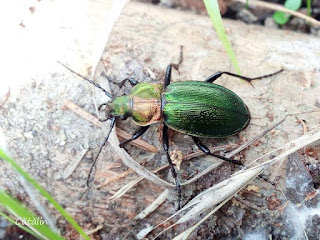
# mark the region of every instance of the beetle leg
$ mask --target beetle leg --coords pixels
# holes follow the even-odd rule
[[[283,71],[283,69],[282,69],[278,71],[277,72],[261,76],[252,78],[247,77],[243,76],[228,72],[217,72],[208,77],[205,81],[208,82],[212,83],[217,79],[223,74],[229,75],[235,77],[242,79],[248,82],[252,85],[250,81],[260,79],[272,76],[277,74]]]
[[[136,80],[130,77],[123,80],[119,83],[116,82],[108,78],[108,76],[104,73],[106,72],[102,72],[101,75],[101,76],[105,77],[108,81],[119,86],[120,89],[124,84],[126,81],[130,81],[128,82],[133,86],[137,85],[139,82]]]
[[[180,53],[179,62],[177,64],[173,63],[170,63],[167,67],[165,77],[164,85],[164,89],[169,85],[171,81],[171,77],[172,67],[176,69],[179,73],[180,75],[179,68],[179,67],[183,60],[183,47],[181,44],[180,49]]]
[[[103,119],[101,119],[99,118],[98,120],[101,122],[105,122],[110,119],[107,118]]]
[[[99,104],[98,111],[101,111],[102,107],[107,105],[107,103],[104,103],[100,105]]]
[[[146,126],[143,126],[136,130],[136,131],[132,136],[130,139],[125,140],[120,143],[119,147],[123,148],[125,144],[126,144],[138,138],[143,135],[150,126],[150,125]]]
[[[191,136],[194,142],[202,152],[206,153],[205,154],[213,156],[225,161],[231,162],[239,165],[244,165],[241,162],[231,159],[215,154],[211,153],[211,151],[202,143],[198,137],[192,136]]]
[[[94,168],[100,154],[103,148],[108,140],[112,130],[115,124],[116,118],[116,117],[110,119],[111,121],[109,130],[102,144],[99,149],[97,154],[94,159],[93,164],[92,164],[88,175],[87,182],[87,186],[89,187],[91,180],[91,176],[93,169]]]
[[[171,64],[167,66],[165,77],[164,84],[164,89],[170,84],[171,80],[172,65]]]
[[[178,210],[180,209],[181,195],[181,190],[179,181],[177,177],[177,173],[176,172],[173,164],[170,157],[169,152],[169,147],[168,132],[168,128],[164,123],[163,128],[163,132],[162,137],[163,143],[163,147],[166,153],[167,159],[169,164],[171,168],[172,174],[175,180],[176,185],[178,193]]]
[[[179,61],[178,63],[171,63],[172,67],[174,67],[179,73],[180,75],[179,68],[180,65],[183,61],[183,47],[181,44],[180,48],[180,52]]]
[[[139,82],[136,80],[130,77],[128,78],[127,78],[122,81],[117,85],[121,88],[126,81],[130,81],[128,82],[133,86],[137,85]]]

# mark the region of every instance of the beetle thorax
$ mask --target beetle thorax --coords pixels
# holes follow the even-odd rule
[[[118,97],[112,100],[110,104],[110,115],[117,116],[125,116],[132,117],[133,121],[138,125],[143,126],[154,124],[162,121],[161,106],[161,102],[162,86],[160,85],[149,83],[138,83],[132,90],[131,94],[128,96],[124,96]]]
[[[132,103],[132,109],[131,116],[136,124],[143,126],[154,124],[162,121],[161,106],[161,100],[162,86],[160,85],[148,83],[140,83],[133,88],[130,95]]]

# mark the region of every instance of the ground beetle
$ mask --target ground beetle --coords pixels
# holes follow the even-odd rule
[[[117,118],[124,119],[131,117],[140,128],[133,134],[131,138],[120,143],[121,148],[127,143],[138,138],[144,134],[150,125],[157,123],[163,123],[163,132],[162,136],[163,146],[175,181],[179,196],[179,208],[180,206],[181,191],[177,175],[169,155],[168,132],[168,128],[189,135],[200,150],[209,155],[234,163],[241,164],[240,162],[211,153],[209,149],[200,141],[199,137],[204,138],[217,138],[226,137],[238,133],[247,127],[251,119],[249,110],[240,97],[230,90],[220,85],[213,84],[214,81],[224,74],[243,79],[248,82],[266,77],[269,77],[281,72],[281,70],[274,73],[258,77],[252,78],[242,76],[228,72],[217,72],[207,78],[204,82],[196,81],[184,81],[171,83],[171,77],[172,67],[176,64],[170,64],[167,68],[165,76],[164,85],[160,85],[151,83],[137,83],[131,79],[127,79],[134,86],[130,94],[114,98],[111,94],[104,89],[99,85],[77,73],[63,64],[61,64],[69,70],[102,90],[112,100],[104,105],[106,106],[105,112],[106,116],[105,121],[111,119],[111,124],[110,129],[100,150],[94,161],[95,162],[102,148],[105,144],[108,138]],[[92,172],[93,164],[90,173]]]

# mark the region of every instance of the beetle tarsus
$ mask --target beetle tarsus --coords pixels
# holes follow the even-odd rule
[[[119,88],[123,88],[121,87],[126,83],[124,82],[129,81],[129,83],[133,86],[137,85],[139,82],[136,80],[130,77],[127,78],[123,80],[119,83],[112,80],[108,78],[108,77],[104,71],[103,73],[102,71],[101,76],[105,77],[108,81],[119,86]]]
[[[175,180],[176,186],[178,193],[178,211],[180,208],[181,204],[181,189],[179,181],[177,177],[177,173],[176,172],[173,164],[170,157],[169,152],[169,147],[168,132],[168,128],[164,123],[163,128],[163,147],[166,153],[167,159],[169,164],[171,168],[172,174]]]
[[[138,138],[144,134],[150,126],[150,125],[146,126],[143,126],[137,129],[135,133],[133,134],[131,138],[123,141],[119,144],[119,147],[123,148],[125,144],[126,144]]]
[[[205,154],[216,157],[222,160],[230,162],[235,164],[242,165],[244,165],[239,161],[238,161],[231,159],[215,154],[211,153],[211,151],[202,143],[198,137],[192,136],[191,136],[194,142],[200,150],[204,152]]]
[[[181,64],[183,61],[183,45],[180,46],[180,51],[179,62],[177,63],[172,63],[170,64],[174,69],[178,71],[179,75],[180,73],[179,68]]]
[[[99,118],[98,120],[101,122],[105,122],[109,119],[107,118],[103,119]]]
[[[128,78],[127,78],[121,81],[118,85],[120,88],[126,83],[124,82],[128,82],[127,81],[133,86],[137,85],[139,82],[136,80],[130,77]]]
[[[251,78],[247,77],[232,73],[228,72],[220,72],[220,71],[215,73],[208,77],[205,81],[208,82],[212,83],[217,79],[223,74],[224,74],[238,78],[242,79],[248,82],[253,86],[251,82],[252,80],[256,80],[264,78],[273,76],[283,71],[285,69],[280,69],[279,71],[269,74],[257,77]]]

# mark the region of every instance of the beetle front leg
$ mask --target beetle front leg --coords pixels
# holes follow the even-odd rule
[[[212,83],[217,79],[223,74],[229,75],[234,77],[242,79],[248,82],[252,85],[251,82],[253,80],[261,79],[266,77],[270,77],[279,73],[283,71],[283,69],[282,69],[278,71],[277,72],[261,76],[252,78],[247,77],[243,76],[228,72],[217,72],[208,77],[205,81],[208,82]]]
[[[191,136],[194,142],[202,152],[203,152],[207,155],[213,156],[225,161],[231,162],[239,165],[244,165],[241,162],[231,159],[215,154],[211,153],[211,151],[202,143],[198,137],[192,136]]]
[[[115,125],[116,119],[116,117],[114,117],[109,120],[111,120],[109,130],[103,142],[98,151],[98,152],[93,161],[93,165],[92,163],[90,170],[88,174],[87,181],[87,186],[90,187],[91,177],[92,171],[93,173],[93,168],[94,168],[100,154],[103,148],[108,140],[112,130]]]
[[[169,164],[171,168],[172,174],[175,180],[176,185],[178,193],[178,210],[180,209],[181,195],[181,189],[179,181],[177,177],[177,175],[173,164],[170,157],[169,152],[169,145],[168,132],[168,128],[164,123],[163,128],[163,147],[166,153],[167,159]]]
[[[138,138],[144,134],[150,126],[150,125],[146,126],[143,126],[136,130],[136,131],[132,136],[130,139],[125,140],[120,143],[119,147],[123,148],[125,144],[126,144]]]

